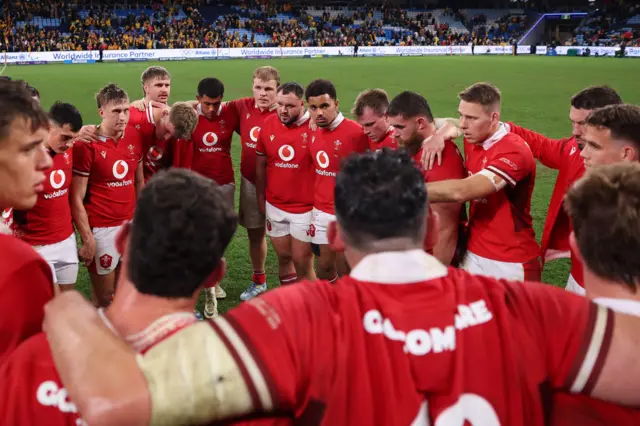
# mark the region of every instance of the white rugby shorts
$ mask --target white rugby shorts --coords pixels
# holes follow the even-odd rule
[[[312,217],[312,211],[298,214],[286,212],[266,202],[266,233],[271,237],[283,237],[289,235],[298,240],[304,242],[311,242],[311,234],[310,229]]]
[[[465,270],[475,275],[481,275],[488,276],[499,279],[504,279],[520,281],[539,281],[541,270],[539,259],[535,259],[529,262],[524,263],[510,262],[506,262],[485,258],[477,255],[468,250],[460,267]]]
[[[121,255],[116,248],[116,237],[122,226],[121,224],[120,226],[108,227],[96,227],[92,229],[96,243],[96,247],[93,272],[95,272],[99,275],[107,275],[115,270],[120,260]]]
[[[328,226],[330,222],[336,221],[336,216],[322,211],[315,208],[313,208],[312,213],[312,221],[310,231],[312,238],[312,243],[321,245],[329,243],[327,233]]]
[[[75,235],[73,232],[69,237],[57,243],[53,244],[38,246],[33,247],[51,267],[54,277],[54,281],[60,285],[76,284],[79,266],[79,262],[77,252],[77,244]]]

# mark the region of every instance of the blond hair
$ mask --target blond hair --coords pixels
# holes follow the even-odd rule
[[[264,81],[276,80],[277,86],[281,85],[280,84],[280,76],[279,72],[276,68],[269,66],[264,66],[256,69],[253,74],[253,79],[258,79]]]
[[[190,137],[198,123],[198,115],[191,104],[184,102],[177,102],[169,109],[169,119],[175,128],[174,137],[178,139]]]

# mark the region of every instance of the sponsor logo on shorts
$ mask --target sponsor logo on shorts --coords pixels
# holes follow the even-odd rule
[[[314,225],[312,223],[309,227],[309,228],[306,233],[306,235],[311,237],[315,237],[316,229]]]
[[[266,223],[266,227],[268,231],[272,231],[272,225],[271,223],[267,218]]]
[[[50,183],[52,188],[55,189],[59,189],[65,184],[66,180],[66,176],[63,170],[55,170],[51,172],[50,177]]]

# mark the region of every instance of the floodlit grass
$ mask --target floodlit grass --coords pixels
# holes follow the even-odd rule
[[[631,59],[543,57],[466,57],[407,57],[296,59],[168,62],[159,63],[170,71],[172,78],[171,101],[194,99],[198,81],[205,77],[219,77],[226,85],[225,99],[230,100],[251,95],[252,72],[257,66],[272,65],[280,70],[283,82],[294,80],[304,85],[316,78],[328,78],[336,85],[342,110],[347,116],[358,93],[365,88],[381,87],[392,96],[404,90],[418,91],[427,98],[436,117],[457,116],[457,93],[474,82],[487,81],[494,83],[501,89],[503,97],[503,120],[515,122],[552,137],[567,137],[571,130],[568,114],[570,96],[588,85],[607,84],[617,89],[627,103],[640,103],[640,61]],[[83,114],[85,123],[97,123],[99,119],[94,94],[107,83],[114,82],[127,90],[133,100],[141,97],[140,74],[151,63],[106,63],[102,64],[70,65],[12,66],[5,71],[5,75],[26,80],[40,90],[43,106],[48,107],[57,100],[74,103]],[[251,272],[246,231],[240,227],[226,254],[229,270],[223,284],[229,297],[219,304],[222,312],[237,304],[240,294],[249,283]],[[540,238],[556,172],[539,165],[532,206],[536,235]],[[545,282],[564,287],[569,270],[567,261],[556,261],[546,266],[543,277]],[[277,263],[273,251],[270,247],[267,266],[269,288],[277,286]],[[240,142],[236,134],[233,146],[233,158],[236,174],[239,179]],[[77,286],[87,294],[89,285],[87,271],[82,267]]]

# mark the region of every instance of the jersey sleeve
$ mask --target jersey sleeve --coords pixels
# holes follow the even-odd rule
[[[370,147],[370,141],[368,137],[364,133],[360,131],[360,134],[357,135],[356,138],[354,151],[358,153],[363,153],[369,151]]]
[[[172,167],[191,169],[193,156],[193,142],[189,139],[178,139],[176,140],[172,140],[170,144],[172,153],[171,157],[172,161]]]
[[[547,137],[541,134],[514,124],[515,123],[508,123],[511,132],[521,137],[530,147],[534,157],[547,167],[558,170],[561,166],[563,162],[565,146],[570,138],[556,140]]]
[[[53,276],[52,271],[48,264],[41,258],[34,258],[18,267],[5,278],[7,284],[0,286],[0,312],[4,313],[0,317],[0,360],[27,338],[42,331],[42,324],[44,317],[44,307],[53,297]]]
[[[464,162],[461,154],[455,143],[449,140],[445,142],[445,147],[442,156],[442,161],[441,165],[435,164],[433,168],[425,172],[425,181],[432,182],[454,179],[465,179],[465,173]]]
[[[599,376],[609,349],[613,332],[614,318],[611,309],[598,305],[583,297],[547,285],[514,283],[515,289],[524,294],[524,300],[516,298],[516,305],[523,303],[530,306],[520,306],[525,321],[542,351],[543,360],[546,364],[549,381],[552,387],[573,393],[581,393],[590,394]]]
[[[520,181],[532,173],[535,169],[535,161],[531,152],[526,146],[519,146],[517,141],[509,140],[499,144],[503,147],[495,153],[484,168],[502,177],[510,186],[514,186]]]
[[[235,123],[234,131],[238,133],[240,132],[240,118],[242,114],[242,110],[243,98],[227,102],[227,106],[230,112],[235,118],[234,125]]]
[[[74,144],[73,153],[73,174],[88,177],[91,172],[94,151],[92,143],[79,141]]]
[[[151,425],[180,423],[188,419],[190,423],[198,424],[241,417],[254,413],[284,413],[299,414],[309,400],[311,385],[318,377],[319,372],[330,376],[332,371],[328,356],[332,353],[335,340],[330,311],[332,305],[321,297],[326,288],[322,283],[300,283],[295,286],[280,288],[240,305],[225,315],[210,322],[200,322],[185,329],[156,345],[142,357],[138,357],[138,364],[147,379],[152,405]]]

